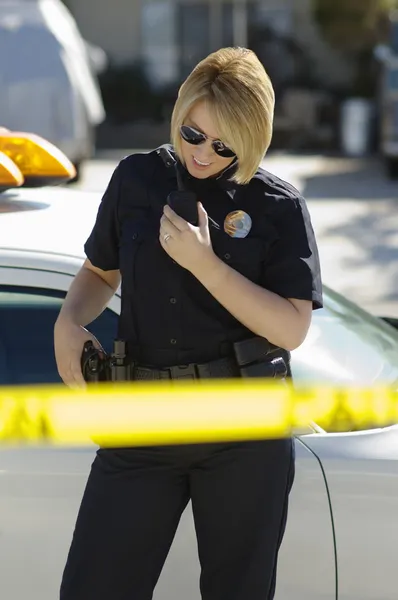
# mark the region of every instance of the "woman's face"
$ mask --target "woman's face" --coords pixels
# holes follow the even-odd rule
[[[221,141],[210,112],[204,102],[200,102],[193,107],[183,124],[193,128],[199,132],[205,134],[206,138],[201,144],[193,145],[186,141],[182,137],[182,156],[188,171],[194,177],[202,179],[208,178],[216,175],[228,167],[234,161],[234,157],[225,158],[218,155],[214,150],[212,146],[212,141]]]

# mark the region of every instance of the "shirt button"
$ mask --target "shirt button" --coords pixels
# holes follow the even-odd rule
[[[177,344],[177,340],[173,338],[170,340],[171,345],[172,344],[173,345]]]
[[[224,254],[224,258],[227,260],[230,260],[231,256],[229,253],[225,253],[227,254]]]
[[[176,304],[177,300],[176,298],[172,297],[170,299],[170,303],[172,304]]]
[[[139,234],[135,233],[132,235],[132,239],[134,240],[137,239],[138,235]]]

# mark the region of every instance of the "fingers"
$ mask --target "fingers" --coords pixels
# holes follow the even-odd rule
[[[178,215],[167,205],[165,205],[164,208],[164,215],[167,219],[178,231],[182,231],[190,229],[188,222]]]
[[[161,225],[159,232],[159,234],[160,238],[164,238],[166,235],[170,235],[171,237],[171,233],[167,230],[165,226]]]
[[[72,383],[74,387],[82,388],[86,388],[86,382],[84,379],[82,369],[82,364],[81,364],[83,348],[82,347],[81,351],[72,354],[70,358],[70,371],[72,378]],[[100,345],[98,341],[95,337],[92,341],[95,347],[96,345],[95,341],[99,345]]]
[[[105,356],[105,352],[98,339],[89,332],[83,327],[69,324],[61,330],[57,329],[55,334],[54,341],[55,356],[59,375],[64,383],[69,387],[73,389],[82,389],[86,388],[87,384],[83,376],[81,362],[84,345],[87,341],[91,341],[96,349]]]
[[[161,218],[160,223],[160,230],[163,235],[169,234],[170,235],[176,239],[178,237],[182,230],[179,229],[167,216],[163,215]]]
[[[166,234],[161,231],[160,230],[159,237],[159,241],[161,246],[166,253],[169,253],[169,249],[167,246],[167,245],[171,240],[171,238],[166,241],[165,240],[165,236]]]
[[[98,339],[91,333],[90,332],[92,342],[93,342],[94,347],[105,355],[106,354],[104,349]]]
[[[73,378],[72,383],[73,386],[82,389],[86,388],[87,384],[83,377],[80,361],[80,356],[78,361],[73,361],[72,365],[71,366],[71,374]]]
[[[167,244],[173,239],[174,240],[178,239],[181,234],[181,231],[164,215],[163,215],[160,222],[159,239],[161,245],[164,250],[168,252]]]
[[[80,357],[79,355],[75,355],[69,359],[69,363],[66,368],[61,366],[58,370],[60,376],[62,380],[69,388],[74,389],[82,389],[86,388],[86,383],[83,376],[81,368]]]
[[[208,216],[206,211],[201,203],[202,202],[198,202],[198,209],[199,227],[202,231],[202,229],[206,229],[208,226]]]

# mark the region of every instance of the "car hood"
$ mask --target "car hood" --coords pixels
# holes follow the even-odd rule
[[[101,194],[93,192],[84,192],[61,187],[48,187],[37,189],[30,189],[10,190],[0,195],[0,248],[29,251],[39,251],[45,253],[54,253],[80,257],[84,258],[84,244],[93,227],[101,198]]]

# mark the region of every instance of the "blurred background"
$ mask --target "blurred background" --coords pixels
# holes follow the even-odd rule
[[[229,45],[247,46],[256,52],[272,79],[277,97],[272,145],[264,161],[264,167],[292,183],[303,193],[308,203],[317,236],[325,282],[374,313],[398,316],[398,217],[395,204],[398,198],[398,0],[112,0],[0,0],[0,126],[37,133],[57,145],[78,168],[72,187],[102,194],[119,159],[131,152],[150,149],[169,141],[169,120],[179,86],[197,62],[216,49]]]
[[[230,45],[248,46],[257,53],[271,77],[276,91],[276,114],[272,149],[319,151],[359,155],[378,152],[383,158],[389,175],[398,175],[398,20],[394,15],[398,0],[114,0],[63,0],[69,12],[64,11],[61,23],[61,0],[0,0],[0,80],[3,84],[0,95],[0,103],[3,125],[21,128],[23,119],[16,111],[15,101],[16,92],[3,85],[17,79],[21,96],[21,78],[31,79],[41,63],[41,81],[43,81],[43,61],[48,62],[51,55],[48,39],[46,48],[38,33],[39,19],[50,28],[52,37],[67,40],[62,30],[75,28],[74,37],[82,36],[95,83],[99,85],[104,111],[91,99],[89,106],[90,137],[96,148],[150,148],[168,140],[170,115],[179,85],[198,61],[217,48]],[[41,86],[41,100],[36,96],[37,106],[49,105],[52,96]],[[93,86],[86,75],[80,73],[83,88]],[[37,121],[30,124],[40,131],[42,118],[36,108]],[[22,96],[19,103],[21,113],[26,112]],[[7,114],[13,104],[15,115]]]
[[[217,48],[230,45],[247,46],[256,52],[272,78],[277,97],[273,149],[341,152],[352,155],[378,151],[384,157],[387,171],[396,174],[398,158],[398,20],[394,20],[393,8],[398,6],[395,0],[117,0],[65,0],[82,34],[90,43],[104,49],[108,60],[107,66],[99,73],[99,81],[107,117],[98,130],[97,143],[99,147],[152,147],[168,139],[169,118],[179,85],[198,61]]]

